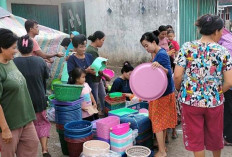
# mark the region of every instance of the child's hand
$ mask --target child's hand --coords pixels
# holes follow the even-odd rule
[[[153,62],[152,65],[153,69],[157,68],[162,67],[158,62]]]
[[[86,108],[82,108],[83,111],[87,112],[89,110]]]
[[[95,103],[94,102],[93,107],[97,109],[97,104]]]

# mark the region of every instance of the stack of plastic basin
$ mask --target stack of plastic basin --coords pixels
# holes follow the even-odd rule
[[[69,154],[68,151],[67,143],[64,139],[64,125],[69,122],[77,120],[82,120],[82,115],[81,104],[84,99],[85,98],[81,98],[75,101],[68,102],[58,101],[54,99],[52,102],[55,106],[55,119],[57,132],[58,132],[61,145],[62,151],[64,155],[68,155]]]
[[[98,140],[100,140],[104,141],[108,143],[110,143],[110,128],[119,124],[120,124],[120,120],[119,117],[115,116],[111,116],[97,120],[96,124],[97,132],[97,136]]]
[[[120,118],[120,122],[122,123],[126,123],[130,122],[130,128],[134,130],[134,129],[138,129],[138,135],[136,139],[136,145],[141,145],[150,148],[154,147],[153,146],[153,140],[151,140],[153,137],[152,127],[150,119],[149,120],[148,116],[143,115],[139,114],[133,114],[131,115],[125,116]]]
[[[127,133],[121,135],[117,135],[111,132],[110,135],[110,140],[111,150],[115,152],[120,153],[122,155],[126,154],[125,153],[125,150],[130,147],[133,146],[132,130],[131,128]]]
[[[64,135],[65,133],[65,141],[67,142],[69,154],[70,157],[79,157],[81,153],[83,150],[83,143],[85,143],[85,142],[93,139],[92,129],[92,125],[91,122],[85,120],[82,120],[78,121],[73,121],[68,123],[64,125],[65,130]]]

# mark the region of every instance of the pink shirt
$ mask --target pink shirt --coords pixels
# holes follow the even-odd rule
[[[159,39],[159,45],[162,49],[163,48],[168,52],[169,51],[168,40],[167,38],[163,38],[165,39],[160,40],[162,39]]]
[[[85,107],[93,105],[92,104],[92,103],[90,95],[92,89],[89,87],[88,83],[84,83],[84,87],[81,94],[81,97],[84,97],[84,101],[82,103],[82,107]],[[82,110],[82,118],[85,118],[91,116],[89,113]]]
[[[33,55],[37,56],[35,52],[42,49],[40,47],[39,45],[35,39],[33,38],[31,38],[33,42]]]

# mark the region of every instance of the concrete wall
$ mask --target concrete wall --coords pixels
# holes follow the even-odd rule
[[[102,30],[106,35],[106,39],[103,47],[99,50],[102,56],[109,58],[110,62],[108,62],[115,65],[117,64],[121,65],[121,63],[127,60],[137,64],[141,62],[147,61],[150,59],[150,55],[144,50],[139,41],[143,33],[157,29],[161,25],[165,25],[169,24],[173,26],[175,30],[177,30],[178,24],[178,0],[85,0],[86,19],[87,33],[88,35],[93,33],[97,30]],[[110,14],[106,11],[111,7],[112,13]],[[142,6],[146,7],[144,13],[142,13]]]
[[[135,64],[136,64],[150,60],[150,55],[144,50],[139,41],[143,33],[157,29],[161,25],[165,25],[169,24],[173,26],[175,30],[178,38],[179,31],[178,33],[178,0],[84,0],[85,4],[86,24],[87,35],[91,34],[98,30],[103,31],[106,35],[106,39],[103,47],[99,49],[101,56],[108,58],[111,65],[120,65],[127,60]],[[63,30],[62,22],[61,7],[61,3],[79,1],[84,1],[82,0],[41,0],[37,1],[33,0],[7,0],[8,10],[11,11],[11,3],[26,4],[53,5],[58,5],[59,9],[59,17],[60,29]],[[106,11],[111,7],[112,13],[110,14]],[[142,11],[142,6],[146,7],[143,13]]]

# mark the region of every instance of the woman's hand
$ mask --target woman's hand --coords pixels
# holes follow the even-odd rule
[[[167,52],[169,56],[170,56],[177,51],[174,50],[176,49],[173,49]]]
[[[12,134],[10,129],[8,128],[3,130],[2,131],[2,138],[3,142],[7,144],[11,142],[12,140]]]
[[[64,56],[64,53],[63,52],[59,52],[55,55],[58,57],[59,57],[59,58]]]
[[[163,66],[161,65],[157,62],[153,62],[152,65],[153,68],[158,68]]]
[[[88,108],[84,108],[83,106],[82,110],[86,112],[88,111]]]
[[[91,73],[89,74],[95,75],[96,73],[94,70],[94,69],[89,66],[86,70],[85,68],[86,73]]]

